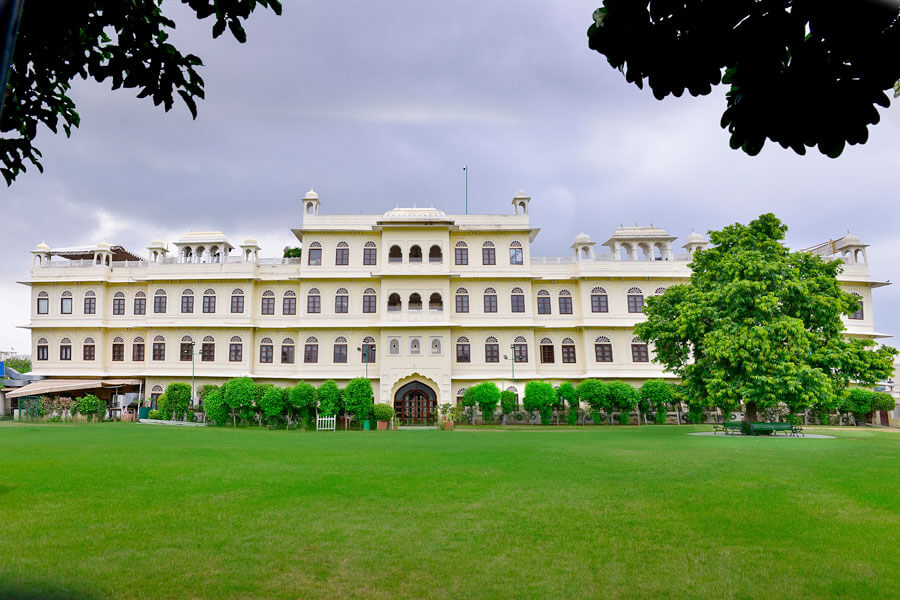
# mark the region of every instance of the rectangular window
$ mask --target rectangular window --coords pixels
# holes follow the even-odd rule
[[[283,297],[283,315],[296,315],[296,297]]]
[[[470,363],[470,344],[464,343],[458,343],[456,346],[456,361],[459,363]]]
[[[647,344],[637,343],[632,344],[632,354],[633,362],[649,362],[649,357],[648,348]]]
[[[146,298],[135,298],[133,305],[134,315],[144,315],[146,312]]]
[[[469,296],[462,294],[458,294],[455,301],[456,307],[456,312],[461,313],[469,313]]]
[[[591,297],[591,308],[592,312],[596,313],[601,312],[603,313],[608,312],[608,299],[607,295],[603,294],[593,294]]]
[[[513,351],[514,361],[522,363],[528,362],[528,357],[527,344],[518,343],[513,345]]]
[[[493,343],[485,343],[485,362],[490,363],[499,363],[499,344]]]
[[[571,297],[563,296],[559,296],[559,314],[572,314],[573,310],[572,300]]]
[[[349,264],[349,248],[337,248],[336,251],[335,264],[339,266],[344,266]]]
[[[194,300],[193,296],[182,296],[181,301],[181,313],[186,314],[194,312]]]
[[[49,298],[37,298],[37,314],[48,314],[49,310]]]
[[[484,296],[484,313],[497,313],[497,296],[489,294]]]
[[[376,265],[377,257],[377,248],[364,248],[363,253],[363,265],[369,266]]]
[[[483,265],[496,265],[496,259],[495,248],[491,247],[483,247],[482,250]]]
[[[132,361],[144,361],[145,357],[145,348],[144,344],[140,343],[133,344]]]
[[[513,247],[509,249],[510,261],[510,265],[523,265],[523,252],[522,248]]]
[[[165,361],[165,342],[154,342],[152,349],[152,360],[157,361]]]
[[[281,364],[294,364],[295,360],[295,346],[290,344],[286,344],[281,346]]]
[[[304,350],[304,363],[317,363],[318,359],[318,344],[306,344]]]
[[[204,342],[201,346],[200,356],[202,362],[215,362],[215,344],[210,342]]]
[[[561,348],[562,363],[576,363],[576,354],[574,345],[562,345]]]
[[[113,298],[113,315],[125,315],[125,298]]]
[[[511,311],[515,313],[525,313],[525,299],[524,295],[515,294],[511,296]]]
[[[608,343],[599,343],[595,345],[595,354],[597,362],[613,362],[612,345]]]
[[[192,360],[193,348],[193,344],[189,343],[181,343],[180,348],[180,360],[189,362]]]
[[[643,305],[643,295],[634,295],[630,294],[627,296],[628,312],[631,313],[642,313]]]
[[[455,265],[468,265],[468,249],[464,247],[455,248]]]
[[[860,300],[858,310],[850,314],[848,318],[856,320],[864,320],[864,313],[863,302],[864,301]]]
[[[537,296],[537,309],[538,314],[551,314],[551,302],[549,296]]]
[[[375,344],[362,344],[362,363],[374,363],[376,359],[376,351]]]
[[[61,314],[72,314],[72,297],[62,297],[61,300],[61,306],[60,310]]]
[[[242,362],[242,343],[230,343],[229,348],[229,362]]]
[[[206,314],[211,314],[216,312],[216,297],[209,295],[204,295],[202,301],[202,312]]]
[[[333,352],[333,363],[347,363],[347,344],[335,344]]]
[[[274,309],[275,303],[275,297],[263,297],[261,300],[261,315],[274,315],[275,313]]]
[[[349,301],[349,297],[345,295],[339,295],[335,297],[335,313],[348,313]]]
[[[37,360],[42,361],[48,360],[49,353],[48,350],[48,345],[37,345]]]
[[[96,314],[96,297],[84,297],[84,314]]]
[[[376,296],[371,294],[363,296],[363,313],[376,313]]]
[[[166,313],[166,304],[167,296],[154,296],[154,313],[158,314],[162,313]]]
[[[83,360],[87,361],[91,361],[95,360],[95,347],[93,344],[83,345]],[[121,344],[113,344],[113,360],[117,360],[115,356],[115,346],[119,345]],[[121,358],[118,360],[122,360]]]
[[[112,361],[124,361],[124,343],[114,343],[112,346]]]
[[[307,308],[307,312],[316,314],[321,312],[320,295],[310,295],[308,297]]]
[[[71,345],[60,345],[60,360],[71,360]]]
[[[321,260],[322,252],[321,248],[310,248],[308,256],[308,264],[311,265],[317,266],[321,265]]]
[[[274,347],[270,344],[264,344],[260,346],[260,354],[259,363],[273,363]]]
[[[240,295],[233,295],[231,298],[231,313],[235,314],[244,312],[244,296]]]
[[[546,364],[550,363],[554,363],[554,347],[551,345],[540,345],[540,362]]]

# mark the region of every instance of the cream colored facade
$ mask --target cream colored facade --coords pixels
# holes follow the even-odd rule
[[[587,378],[620,379],[636,382],[667,375],[645,356],[632,328],[644,315],[634,310],[642,299],[688,279],[690,253],[707,242],[695,233],[676,252],[675,237],[655,227],[627,227],[616,230],[601,253],[585,233],[576,237],[565,257],[533,258],[530,245],[539,231],[529,222],[529,197],[520,191],[513,199],[510,215],[448,215],[436,209],[397,208],[380,215],[324,215],[312,190],[303,199],[303,226],[293,230],[303,247],[302,259],[264,259],[255,240],[246,240],[237,252],[220,232],[193,232],[176,242],[172,253],[162,241],[148,245],[149,259],[140,259],[115,245],[53,250],[42,244],[35,248],[30,278],[33,372],[51,377],[134,378],[142,380],[144,398],[161,392],[169,382],[190,382],[193,368],[198,386],[242,375],[287,386],[301,379],[317,385],[329,378],[341,383],[368,374],[379,402],[393,403],[400,387],[417,381],[434,391],[437,403],[453,402],[469,386],[487,379],[521,394],[527,380],[576,381]],[[861,296],[863,318],[847,320],[847,335],[878,338],[872,319],[872,289],[880,284],[869,279],[864,246],[852,236],[810,250],[847,260],[841,279],[847,290]],[[364,344],[374,344],[374,359],[367,366],[362,359]],[[182,344],[195,343],[194,360],[181,354]],[[515,343],[521,362],[512,363]],[[400,306],[388,306],[393,296]],[[465,264],[456,255],[467,253]]]

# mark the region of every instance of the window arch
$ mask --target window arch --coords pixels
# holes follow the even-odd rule
[[[409,350],[410,355],[421,355],[421,348],[420,339],[417,337],[411,337],[410,340],[410,352]]]
[[[339,337],[335,338],[334,343],[341,343],[345,344],[347,343],[347,339],[343,336],[337,336]]]
[[[565,344],[570,345],[575,343],[573,339],[571,337],[570,337],[563,338],[562,343],[563,344]]]
[[[374,289],[374,288],[369,287],[371,288],[366,288],[363,293],[365,295],[373,295],[376,293]]]
[[[244,293],[242,289],[238,288],[236,289],[234,289],[231,294],[234,296],[240,296],[244,295]]]
[[[241,337],[239,336],[233,336],[230,338],[230,342],[233,343],[241,343],[242,341]]]
[[[435,292],[430,295],[429,302],[429,310],[438,311],[443,311],[443,303],[441,294]]]
[[[138,336],[133,339],[133,343],[138,343],[143,344],[145,341],[143,337],[139,336]]]
[[[211,288],[206,288],[208,289],[204,290],[203,295],[208,296],[213,296],[216,294],[215,290]]]
[[[42,337],[37,340],[37,344],[48,344],[48,340],[46,338]]]
[[[551,339],[547,337],[543,337],[540,341],[541,346],[542,345],[551,345],[554,343]]]
[[[600,287],[594,287],[591,292],[593,294],[607,294],[606,290],[604,288]]]
[[[522,244],[518,241],[513,241],[510,243],[510,247],[514,247],[521,248],[522,246]]]
[[[370,336],[366,336],[363,340],[363,343],[370,344],[374,343],[375,342],[374,338]]]
[[[399,294],[395,292],[390,294],[388,300],[388,311],[400,311],[402,308],[402,303],[401,298]]]
[[[518,287],[514,287],[511,291],[512,294],[523,294],[524,292],[522,288]]]
[[[485,247],[494,247],[494,243],[491,241],[485,241],[482,246]]]
[[[441,338],[433,338],[431,341],[431,355],[441,355]]]
[[[496,290],[494,288],[490,287],[489,287],[484,290],[485,295],[486,294],[496,294]]]
[[[62,292],[62,297],[72,297],[72,292],[67,290]]]
[[[151,390],[152,393],[155,393],[159,392],[160,393],[164,391],[163,387],[160,385],[154,385],[152,389]]]
[[[402,262],[402,251],[399,245],[392,245],[389,250],[388,259],[390,263],[397,263]]]
[[[467,388],[461,388],[457,390],[456,394],[457,398],[462,398],[465,394],[467,390]]]
[[[113,297],[116,298],[120,298],[124,299],[125,295],[122,291],[117,291],[114,295]]]
[[[631,339],[632,343],[644,343],[639,337],[635,336]]]
[[[469,339],[468,338],[464,336],[461,336],[457,338],[457,343],[469,343]]]
[[[349,293],[347,289],[342,287],[343,288],[339,288],[336,290],[336,294],[341,295],[346,295]],[[374,290],[371,292],[374,293]]]
[[[154,342],[161,343],[159,342],[163,343],[165,342],[165,338],[161,335],[158,335],[154,337]]]
[[[462,241],[457,241],[455,245],[456,248],[466,248],[467,246],[466,242]]]
[[[202,341],[204,343],[214,343],[215,341],[214,337],[212,336],[205,336]]]
[[[422,251],[420,245],[411,245],[409,253],[409,259],[408,257],[409,262],[422,262]]]
[[[94,339],[91,337],[86,337],[83,342],[85,344],[91,344],[91,345],[95,343]],[[117,337],[113,340],[115,344],[116,342],[120,343],[124,341],[121,337]]]
[[[186,336],[188,335],[181,337],[181,342],[184,343],[193,343],[193,340],[191,336]]]
[[[189,288],[183,290],[182,293],[183,296],[192,296],[193,294],[193,290]]]
[[[316,337],[312,336],[311,336],[307,338],[305,343],[310,344],[318,344],[318,341]]]
[[[263,344],[271,344],[273,343],[271,338],[267,337],[263,337],[265,338],[262,338],[260,343]]]
[[[455,293],[458,294],[468,294],[468,292],[466,288],[464,288],[460,287],[459,289],[458,287]]]
[[[559,292],[560,297],[561,296],[571,296],[571,293],[566,289],[564,289]]]
[[[408,305],[408,310],[422,310],[422,299],[420,294],[414,292],[409,296]]]
[[[264,297],[274,297],[275,295],[273,291],[268,289],[264,291],[262,295]]]
[[[38,297],[41,298],[48,298],[49,296],[47,292],[46,291],[42,291],[38,293]]]
[[[544,289],[542,289],[537,292],[538,297],[539,296],[548,296],[550,295],[548,291]]]
[[[655,295],[661,295],[665,293],[666,289],[666,287],[657,287],[655,291]]]
[[[67,344],[71,344],[71,342],[69,338],[65,337],[60,340],[60,344],[66,345]]]
[[[611,343],[611,339],[606,336],[601,336],[598,336],[595,340],[596,343]]]
[[[157,289],[154,293],[155,296],[166,296],[166,291],[162,289]]]
[[[429,263],[442,263],[442,251],[439,245],[432,245],[429,251]]]
[[[375,248],[377,247],[374,241],[369,241],[364,244],[364,248]]]
[[[643,294],[642,290],[640,288],[636,287],[632,287],[628,289],[628,294]]]
[[[95,292],[94,292],[90,290],[86,292],[85,293],[85,297],[95,297]]]
[[[340,248],[347,248],[349,247],[346,241],[340,241],[337,243],[337,247]]]
[[[113,340],[113,343],[120,343],[118,344],[124,343],[124,339],[120,336],[116,336]],[[94,340],[93,339],[89,337],[90,338],[86,338],[84,343],[89,344],[93,344]]]
[[[515,343],[527,343],[526,339],[522,336],[517,336],[514,340]]]
[[[485,343],[494,343],[494,344],[498,343],[498,339],[494,336],[490,336],[486,338]]]
[[[312,242],[311,241],[310,248],[320,248],[322,247],[320,242],[316,241]]]

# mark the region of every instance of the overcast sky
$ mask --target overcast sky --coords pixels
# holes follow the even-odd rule
[[[542,230],[532,249],[536,256],[568,255],[573,236],[583,230],[601,243],[619,224],[654,224],[679,237],[679,247],[692,229],[703,232],[772,211],[789,225],[788,244],[797,249],[853,232],[867,244],[874,278],[900,281],[896,172],[900,166],[900,108],[881,109],[882,123],[870,129],[870,141],[832,160],[812,151],[803,158],[769,143],[757,158],[729,149],[727,133],[717,126],[726,101],[721,85],[708,97],[659,100],[629,84],[587,45],[586,31],[599,0],[494,2],[417,0],[287,1],[281,17],[259,10],[247,24],[249,40],[243,46],[226,37],[211,40],[211,21],[192,21],[176,2],[164,3],[179,24],[174,40],[181,49],[203,57],[207,97],[195,122],[181,105],[168,114],[128,90],[110,91],[108,86],[78,81],[73,94],[83,121],[70,140],[43,130],[36,141],[44,154],[45,174],[32,169],[0,193],[7,259],[0,263],[0,349],[29,350],[29,334],[19,327],[29,319],[28,290],[14,282],[28,279],[32,248],[42,240],[54,247],[109,241],[146,255],[145,246],[156,237],[172,242],[189,229],[222,229],[233,243],[253,234],[269,257],[295,241],[289,229],[300,224],[299,198],[312,186],[321,195],[323,214],[380,213],[396,206],[434,206],[452,214],[464,211],[463,165],[468,164],[470,213],[506,213],[518,187],[532,195],[531,222]],[[900,333],[899,288],[892,286],[875,290],[876,330]]]

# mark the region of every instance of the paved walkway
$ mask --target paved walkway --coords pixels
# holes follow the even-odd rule
[[[173,421],[166,420],[148,419],[141,419],[137,422],[140,424],[161,425],[180,426],[187,426],[202,427],[206,425],[205,423],[195,422]]]
[[[781,438],[804,439],[835,439],[835,436],[816,434],[806,434],[799,436],[791,436],[782,434],[766,436],[747,436],[735,434],[718,434],[715,432],[694,432],[687,435],[702,436],[714,436],[723,438],[732,437],[758,437]]]

